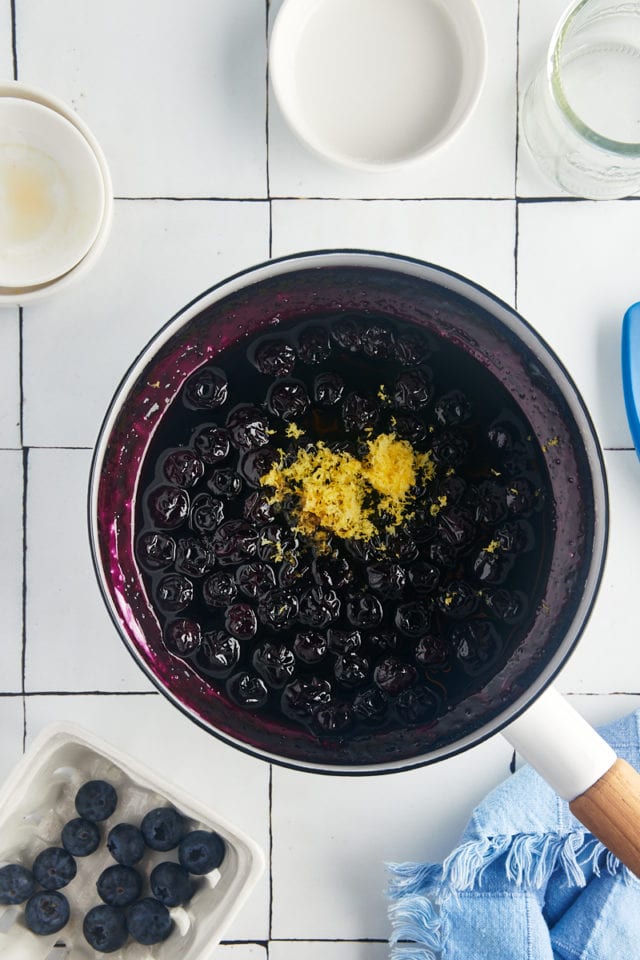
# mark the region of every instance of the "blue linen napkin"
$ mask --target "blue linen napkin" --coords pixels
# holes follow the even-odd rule
[[[389,863],[392,960],[632,960],[640,955],[640,882],[571,815],[567,803],[561,800],[531,767],[524,767],[490,793],[474,811],[458,846],[443,863]],[[599,730],[602,735],[635,769],[640,769],[640,710]]]

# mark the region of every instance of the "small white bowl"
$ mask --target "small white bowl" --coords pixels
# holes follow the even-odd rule
[[[104,209],[104,184],[96,157],[84,137],[67,119],[48,107],[28,100],[0,97],[0,284],[9,287],[28,287],[50,282],[72,269],[90,249],[98,233]]]
[[[290,126],[309,147],[327,159],[363,171],[386,171],[425,158],[449,141],[469,117],[482,89],[486,68],[486,40],[483,23],[474,0],[285,0],[274,23],[270,41],[270,75],[277,100]]]
[[[27,305],[44,299],[71,286],[86,275],[95,265],[102,253],[109,237],[113,216],[113,191],[110,173],[104,154],[97,140],[87,125],[70,106],[58,98],[39,88],[31,86],[20,81],[1,81],[0,86],[0,98],[15,98],[43,105],[63,117],[76,128],[89,145],[95,157],[100,170],[104,191],[102,218],[94,241],[89,250],[76,265],[63,275],[50,282],[33,286],[15,287],[0,286],[0,308],[4,306]]]
[[[155,807],[173,805],[189,820],[191,829],[215,830],[225,841],[226,853],[218,869],[198,879],[193,897],[184,907],[170,908],[175,926],[167,941],[148,948],[131,941],[111,956],[116,960],[206,960],[248,897],[264,868],[264,855],[256,843],[207,806],[201,804],[147,768],[75,724],[54,723],[41,732],[0,789],[0,865],[16,861],[29,868],[36,855],[47,846],[59,846],[61,829],[67,821],[77,816],[74,805],[75,793],[86,780],[105,779],[115,787],[119,802],[112,817],[100,824],[102,839],[100,847],[90,856],[77,858],[77,875],[63,891],[71,906],[71,918],[61,932],[44,938],[29,931],[23,921],[24,905],[0,907],[0,956],[25,960],[47,960],[56,941],[64,939],[66,960],[87,960],[104,956],[90,948],[82,933],[83,914],[100,901],[95,888],[96,879],[104,868],[114,863],[104,841],[111,827],[124,820],[138,826],[144,814]],[[138,870],[145,876],[144,897],[150,870],[158,861],[175,859],[176,849],[163,853],[147,850]]]

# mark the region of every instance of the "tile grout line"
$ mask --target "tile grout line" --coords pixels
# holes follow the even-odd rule
[[[515,145],[514,168],[514,180],[515,220],[514,227],[515,231],[514,244],[514,309],[518,309],[519,250],[519,214],[518,181],[519,139],[519,89],[520,67],[520,49],[519,45],[520,25],[520,0],[518,0],[516,18],[516,61],[515,94],[516,98],[515,107]]]
[[[22,456],[23,474],[22,519],[22,612],[21,677],[22,703],[23,717],[22,752],[26,750],[27,730],[26,665],[27,619],[27,516],[29,449],[23,448]]]
[[[268,208],[268,258],[272,259],[273,241],[273,209],[271,193],[270,170],[270,138],[269,134],[270,112],[269,79],[269,31],[270,9],[270,0],[265,0],[265,43],[266,51],[265,74],[265,142],[266,150],[265,154],[266,172],[266,184]]]
[[[268,944],[273,940],[273,908],[274,904],[273,887],[273,764],[269,764],[269,769],[268,792],[268,862],[269,875],[268,915]],[[267,944],[267,959],[269,956],[269,947]]]
[[[11,24],[11,35],[12,57],[13,78],[16,82],[18,79],[17,41],[16,14],[16,0],[10,0]]]

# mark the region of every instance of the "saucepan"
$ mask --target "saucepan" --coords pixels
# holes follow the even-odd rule
[[[105,416],[94,453],[89,490],[90,541],[100,590],[120,637],[140,667],[172,704],[211,734],[261,759],[312,772],[355,775],[393,772],[443,760],[501,731],[566,800],[580,820],[634,871],[640,874],[640,793],[638,777],[552,688],[552,682],[577,644],[595,600],[605,561],[608,526],[607,485],[601,450],[585,404],[562,363],[534,329],[508,305],[472,281],[442,267],[406,257],[371,251],[329,250],[289,256],[243,271],[204,292],[164,325],[127,371]],[[231,634],[219,648],[220,632],[209,635],[208,668],[203,668],[200,627],[185,610],[184,579],[163,576],[162,599],[184,611],[167,626],[158,609],[158,574],[141,563],[140,542],[157,568],[175,556],[174,520],[182,518],[188,535],[198,500],[198,531],[215,525],[226,510],[225,537],[214,531],[215,591],[229,581],[230,558],[239,547],[228,535],[246,529],[229,504],[230,471],[218,470],[207,480],[193,446],[206,461],[226,429],[241,444],[260,427],[261,411],[246,404],[256,374],[275,374],[281,396],[297,397],[302,379],[333,350],[346,367],[356,419],[366,407],[366,372],[358,353],[387,362],[394,329],[406,372],[375,388],[387,420],[387,442],[408,454],[414,441],[424,471],[434,455],[438,490],[413,477],[413,511],[406,514],[423,549],[442,560],[442,536],[455,548],[442,562],[476,572],[475,587],[463,597],[461,617],[449,619],[461,599],[460,572],[431,594],[425,564],[412,567],[414,545],[397,547],[404,560],[382,555],[368,567],[366,539],[342,557],[341,577],[348,583],[351,566],[365,571],[383,599],[372,604],[399,625],[400,650],[381,629],[377,666],[370,643],[365,662],[349,646],[358,630],[328,630],[329,659],[351,706],[331,703],[324,679],[291,683],[287,710],[261,710],[260,680],[251,674],[251,662],[281,687],[294,659],[321,656],[305,633],[294,655],[278,637],[285,601],[239,603],[233,615],[211,602]],[[297,454],[273,451],[267,425],[257,445],[272,456],[260,469],[302,462],[309,447],[303,432],[269,391],[262,409],[285,416],[287,441]],[[464,420],[465,396],[472,384],[491,422],[476,421],[469,430],[468,477],[456,476],[456,433],[449,425]],[[364,416],[358,436],[346,445],[315,443],[341,463],[366,463],[371,484],[376,432]],[[452,509],[469,497],[484,521],[506,497],[513,523],[469,547],[469,511]],[[514,590],[495,576],[497,557],[512,537],[522,540],[521,574]],[[178,545],[184,569],[203,577],[209,556],[187,535]],[[322,700],[322,731],[295,720],[294,713],[310,690]],[[305,623],[324,627],[333,614],[311,582]],[[226,428],[196,426],[226,400],[228,386],[241,413],[229,413]],[[224,683],[211,677],[229,662],[230,645],[248,659],[249,669]],[[380,699],[393,704],[395,722],[348,724],[351,710],[373,722]],[[253,359],[234,386],[227,384],[226,366],[246,348]],[[258,460],[251,449],[253,475],[242,459],[255,522],[261,482],[255,482]],[[148,533],[150,495],[171,529]],[[473,456],[485,456],[487,434],[497,457],[481,477]],[[319,548],[312,567],[317,586],[333,556],[330,543],[324,561]],[[167,429],[175,448],[150,466]],[[331,384],[315,377],[313,389],[330,404]],[[266,524],[252,541],[274,552]],[[389,598],[407,575],[402,609]],[[529,451],[526,467],[512,460],[520,444]],[[244,633],[251,606],[257,606],[261,619]],[[287,583],[304,574],[293,555]],[[417,424],[428,403],[434,411],[433,423]],[[255,596],[259,583],[243,579],[244,595]],[[427,396],[433,366],[439,402]],[[471,633],[463,611],[468,600],[475,611]],[[352,625],[368,612],[359,597]],[[339,468],[324,485],[333,491],[340,483]],[[296,369],[295,336],[306,352]],[[396,584],[386,591],[380,585],[380,570]],[[221,496],[217,521],[210,490]],[[497,618],[501,640],[491,624]]]

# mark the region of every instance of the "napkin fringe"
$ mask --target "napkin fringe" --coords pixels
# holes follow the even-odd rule
[[[568,834],[526,834],[485,838],[464,843],[441,864],[419,863],[388,863],[387,868],[390,874],[389,895],[392,901],[389,910],[392,932],[390,940],[392,960],[438,960],[446,940],[446,920],[438,907],[449,897],[457,898],[459,893],[481,887],[483,873],[500,858],[504,858],[505,880],[522,889],[537,890],[543,888],[554,871],[560,868],[568,885],[581,888],[586,884],[584,867],[588,867],[598,876],[603,872],[615,875],[621,867],[620,861],[609,852],[600,841],[584,831],[573,831]]]

